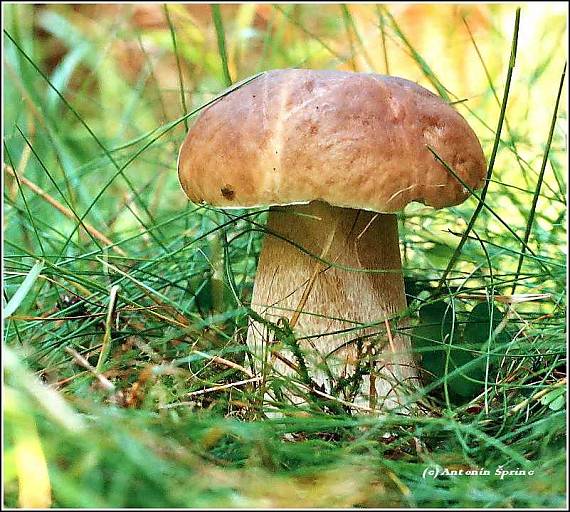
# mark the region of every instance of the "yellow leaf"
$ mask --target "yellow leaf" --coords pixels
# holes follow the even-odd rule
[[[19,506],[23,508],[49,508],[52,502],[51,488],[46,460],[41,444],[34,419],[31,415],[21,412],[19,419],[19,428],[14,430],[15,443],[14,448],[14,457],[19,485]]]

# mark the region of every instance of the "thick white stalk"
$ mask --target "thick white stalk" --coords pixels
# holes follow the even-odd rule
[[[316,201],[306,205],[272,208],[267,225],[268,230],[260,257],[253,293],[252,308],[268,321],[276,323],[283,316],[293,329],[311,378],[328,393],[338,394],[339,398],[382,409],[404,405],[406,390],[413,389],[418,384],[418,371],[412,355],[409,337],[393,332],[394,327],[385,322],[406,308],[406,303],[398,240],[397,219],[395,215],[335,207]],[[272,330],[259,322],[252,322],[248,332],[248,344],[256,359],[256,372],[276,371],[290,375],[293,371],[287,361],[298,367],[301,361],[284,344],[276,340]],[[350,384],[350,377],[356,371],[362,376],[358,385]],[[297,398],[291,398],[295,404],[301,401]]]

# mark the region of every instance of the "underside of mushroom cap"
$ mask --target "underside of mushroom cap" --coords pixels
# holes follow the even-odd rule
[[[320,200],[332,205],[387,213],[401,210],[409,203],[415,201],[437,208],[459,204],[469,196],[469,189],[479,189],[485,181],[486,162],[478,139],[463,117],[443,100],[419,85],[404,79],[367,73],[287,69],[266,72],[225,96],[204,110],[190,130],[180,150],[178,165],[179,181],[191,201],[226,208],[297,204]],[[429,148],[452,169],[453,174],[437,159]]]

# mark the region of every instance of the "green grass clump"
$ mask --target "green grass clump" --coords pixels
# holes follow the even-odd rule
[[[475,507],[565,507],[567,121],[565,69],[566,8],[547,3],[537,11],[534,7],[417,5],[398,8],[369,5],[48,5],[4,5],[4,332],[4,504],[8,507]],[[265,70],[284,67],[332,68],[388,73],[414,79],[455,105],[481,138],[489,164],[488,185],[462,205],[437,212],[416,205],[398,217],[410,314],[405,329],[428,370],[420,399],[426,415],[368,415],[335,400],[311,396],[308,408],[292,408],[281,402],[267,404],[251,376],[246,337],[252,288],[266,214],[264,210],[224,211],[187,202],[176,179],[176,152],[197,114],[231,84]],[[293,385],[289,378],[269,382],[274,388]],[[464,474],[432,474],[446,469]],[[269,406],[281,414],[266,415]]]

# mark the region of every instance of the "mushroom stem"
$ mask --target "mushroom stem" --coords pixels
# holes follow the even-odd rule
[[[309,204],[274,208],[270,210],[267,227],[269,232],[264,241],[253,292],[252,308],[265,319],[274,324],[284,317],[294,333],[298,350],[288,340],[276,339],[275,330],[266,324],[251,321],[247,342],[256,359],[256,370],[266,374],[271,367],[283,374],[295,373],[291,368],[306,368],[311,379],[329,393],[372,407],[391,409],[404,403],[405,390],[415,387],[418,381],[418,372],[412,354],[409,337],[394,331],[395,323],[386,321],[406,309],[406,302],[398,239],[397,217],[393,215],[331,206],[323,202],[316,201]]]

